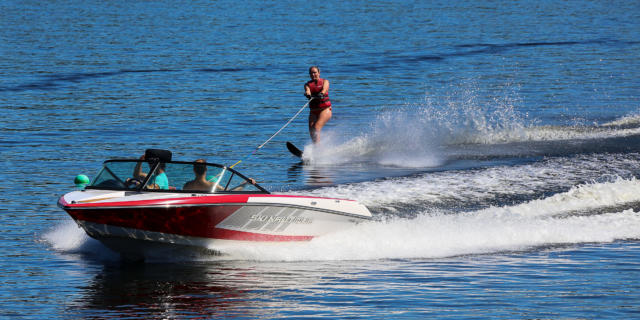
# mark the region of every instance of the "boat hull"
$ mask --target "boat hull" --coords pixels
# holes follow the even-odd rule
[[[352,227],[357,224],[370,219],[370,214],[366,208],[353,201],[310,197],[267,195],[192,196],[176,198],[159,194],[126,196],[120,194],[112,195],[83,193],[79,191],[60,197],[59,204],[76,222],[90,236],[102,242],[111,249],[129,256],[145,256],[149,248],[172,246],[198,248],[214,252],[225,253],[219,247],[228,248],[229,242],[263,242],[308,241],[318,236]]]

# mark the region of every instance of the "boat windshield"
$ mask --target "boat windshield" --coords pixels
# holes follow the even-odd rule
[[[149,163],[141,160],[108,160],[93,181],[87,188],[94,189],[137,190],[151,190],[207,193],[234,192],[268,193],[265,189],[256,184],[252,184],[250,179],[233,170],[220,165],[201,162],[179,162],[175,161],[150,165]]]

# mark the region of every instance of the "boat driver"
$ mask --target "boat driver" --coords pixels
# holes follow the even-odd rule
[[[160,162],[155,174],[151,178],[147,185],[147,189],[154,189],[169,190],[169,183],[168,178],[165,172],[165,168],[166,164],[164,162]],[[147,173],[142,172],[142,167],[141,169],[142,162],[138,162],[135,167],[133,175],[135,180],[142,181],[147,177]],[[145,160],[145,155],[140,156],[140,160]],[[149,161],[149,165],[151,166],[153,162]]]

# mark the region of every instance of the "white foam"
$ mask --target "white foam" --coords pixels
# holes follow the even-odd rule
[[[603,127],[628,126],[640,126],[640,114],[631,114],[618,119],[617,119],[613,121],[602,124]]]
[[[399,138],[393,138],[387,137],[385,142],[375,138],[360,136],[344,142],[340,142],[336,137],[335,132],[327,132],[321,143],[315,145],[311,144],[304,146],[303,159],[312,165],[318,164],[323,165],[331,165],[342,164],[352,162],[374,162],[383,165],[416,168],[435,167],[443,164],[445,159],[440,152],[436,152],[436,146],[428,147],[423,145],[418,148],[396,143],[390,140]]]
[[[631,209],[606,212],[606,207],[640,201],[640,183],[635,180],[620,180],[615,182],[577,186],[568,192],[514,206],[508,206],[458,214],[444,214],[437,212],[423,212],[413,219],[392,219],[387,221],[367,223],[346,231],[317,238],[308,243],[287,243],[265,246],[256,245],[227,248],[231,252],[225,259],[276,260],[292,261],[301,260],[359,260],[401,258],[432,258],[471,254],[526,250],[531,248],[594,242],[610,242],[615,240],[640,238],[640,214]],[[577,210],[586,210],[593,214],[568,214]],[[593,213],[596,209],[605,211],[605,213]]]
[[[357,183],[339,185],[310,190],[296,191],[290,193],[330,197],[355,199],[368,206],[392,208],[399,205],[408,204],[440,203],[455,202],[459,203],[491,201],[496,198],[514,196],[524,197],[577,184],[581,182],[599,179],[613,179],[617,176],[627,177],[640,170],[640,154],[610,155],[586,155],[574,158],[554,158],[539,162],[514,166],[500,166],[471,170],[431,172],[409,177],[403,177]],[[630,184],[638,184],[635,180]]]
[[[221,258],[226,259],[294,261],[307,260],[360,260],[406,258],[433,258],[472,254],[480,254],[505,251],[516,251],[549,246],[595,242],[609,242],[621,239],[640,239],[640,214],[631,210],[592,216],[571,216],[567,218],[528,218],[517,215],[513,217],[504,216],[499,219],[480,214],[476,215],[438,215],[424,214],[414,219],[397,220],[369,223],[339,234],[333,234],[318,238],[308,243],[284,243],[276,245],[250,245],[224,249],[230,254]]]
[[[493,214],[508,215],[513,215],[517,214],[527,216],[543,216],[556,215],[560,213],[579,211],[584,211],[596,208],[609,207],[632,202],[640,202],[640,181],[634,178],[628,179],[619,178],[612,182],[583,184],[571,188],[568,192],[560,193],[544,199],[531,201],[517,206],[494,209],[490,209]]]
[[[609,138],[632,136],[640,134],[640,128],[619,128],[611,126],[576,126],[572,127],[550,126],[542,126],[538,127],[532,127],[525,129],[520,139],[511,139],[506,142],[539,141],[549,141],[572,140],[585,140]]]
[[[107,260],[111,261],[119,259],[119,255],[106,247],[96,240],[88,236],[73,220],[69,219],[61,222],[50,230],[42,235],[42,240],[50,244],[53,249],[61,253],[90,255],[100,260]]]
[[[49,243],[55,250],[68,252],[77,250],[90,239],[82,229],[78,227],[76,223],[70,219],[63,221],[52,229],[44,234],[43,234],[42,238]]]
[[[419,102],[379,112],[369,125],[355,129],[337,126],[323,131],[321,142],[315,146],[309,145],[304,148],[304,159],[311,163],[330,164],[339,164],[357,161],[404,167],[432,167],[442,165],[447,159],[447,150],[467,145],[480,145],[485,146],[509,143],[548,142],[571,140],[586,140],[622,137],[640,135],[640,115],[630,115],[603,125],[598,124],[559,126],[539,126],[536,119],[529,119],[527,115],[516,112],[518,100],[508,96],[495,100],[493,105],[481,105],[476,101],[473,90],[459,91],[455,97],[446,97],[444,102],[434,103],[427,95]],[[490,156],[490,148],[484,148]]]

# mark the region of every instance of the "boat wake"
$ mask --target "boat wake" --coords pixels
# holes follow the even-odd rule
[[[472,169],[426,172],[404,177],[394,177],[362,182],[336,185],[309,190],[293,191],[294,194],[303,193],[318,196],[356,199],[369,207],[378,215],[384,211],[394,215],[406,215],[422,208],[434,208],[455,212],[505,203],[518,203],[544,197],[561,190],[566,190],[571,186],[592,182],[633,181],[640,176],[640,152],[626,154],[590,154],[571,157],[555,157],[536,162],[524,163],[517,165],[501,165],[483,168]],[[624,187],[628,188],[636,185],[632,184]]]
[[[606,123],[579,123],[567,126],[538,125],[536,120],[515,112],[514,101],[501,101],[490,107],[484,107],[470,99],[437,105],[427,100],[416,104],[382,112],[364,129],[355,132],[351,129],[339,127],[323,132],[323,140],[317,145],[306,145],[304,152],[304,159],[311,164],[328,165],[337,165],[356,162],[373,163],[380,165],[413,168],[431,168],[468,160],[494,160],[498,159],[549,156],[562,156],[596,152],[600,153],[640,151],[640,114],[634,114]]]
[[[409,216],[382,214],[379,220],[361,224],[351,229],[315,238],[311,242],[255,243],[236,244],[211,248],[222,255],[203,254],[196,257],[190,256],[164,258],[159,260],[173,262],[185,259],[202,261],[225,260],[286,261],[398,259],[435,258],[503,252],[513,252],[586,243],[608,242],[640,238],[640,181],[634,178],[616,178],[609,181],[578,184],[566,191],[510,205],[499,206],[487,205],[480,209],[455,212],[435,207],[414,208]],[[62,253],[88,255],[100,260],[115,260],[113,252],[87,236],[70,221],[66,221],[42,237],[54,249]],[[392,199],[388,198],[386,204],[390,206],[395,205]],[[351,189],[354,195],[366,189]],[[406,195],[398,194],[398,199],[404,201]],[[378,192],[371,186],[370,194]],[[324,188],[327,194],[331,193],[331,188]]]
[[[502,252],[510,252],[586,243],[608,242],[631,239],[640,239],[640,181],[619,179],[613,182],[585,184],[577,186],[565,192],[511,206],[491,207],[478,210],[454,213],[428,209],[419,211],[414,218],[404,218],[390,217],[381,221],[367,223],[350,230],[317,238],[308,243],[289,243],[276,246],[241,246],[227,249],[230,254],[223,259],[296,261],[301,260],[356,260],[434,258]]]

